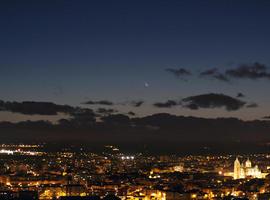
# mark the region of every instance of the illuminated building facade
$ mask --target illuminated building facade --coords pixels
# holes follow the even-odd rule
[[[259,168],[256,164],[253,168],[251,162],[248,158],[244,163],[240,163],[239,159],[237,157],[236,160],[234,162],[234,179],[241,179],[249,177],[256,178],[263,178],[263,174]]]

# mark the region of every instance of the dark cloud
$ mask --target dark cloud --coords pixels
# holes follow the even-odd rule
[[[228,82],[229,82],[229,80],[224,74],[218,73],[220,74],[213,75],[214,78],[221,81]]]
[[[198,105],[193,103],[190,103],[184,106],[192,110],[198,110],[199,108],[199,106]]]
[[[191,109],[208,108],[219,108],[223,107],[228,111],[234,111],[239,109],[243,107],[246,103],[235,98],[222,94],[208,93],[210,94],[205,94],[194,96],[189,97],[182,99],[183,105],[183,106]]]
[[[166,70],[166,71],[174,75],[179,78],[183,77],[184,76],[188,76],[193,74],[188,70],[183,68],[176,69],[170,68],[168,68],[164,70]]]
[[[131,105],[135,107],[139,107],[143,105],[144,103],[144,101],[140,100],[138,101],[131,101],[130,104]]]
[[[255,108],[259,106],[257,103],[249,103],[249,104],[245,106],[248,108]]]
[[[221,73],[217,68],[209,69],[200,73],[200,76],[203,77],[208,77],[215,78],[215,79],[227,82],[231,81],[229,79],[230,77],[235,78],[239,78],[253,79],[253,80],[257,79],[261,79],[265,78],[270,79],[270,72],[268,72],[268,68],[263,64],[256,62],[252,64],[243,64],[237,67],[238,68],[230,69],[226,70],[225,73]]]
[[[73,112],[74,112],[75,108],[67,105],[59,105],[49,102],[35,102],[31,101],[19,102],[7,102],[1,101],[0,104],[0,110],[3,111],[7,111],[29,115],[36,115],[34,114],[43,115],[56,115],[59,113],[65,113],[69,114]]]
[[[211,68],[213,69],[209,69],[204,71],[199,74],[202,76],[209,76],[207,75],[211,76],[217,73],[218,71],[218,69],[216,68]]]
[[[133,111],[129,111],[127,114],[131,116],[135,116],[136,115]]]
[[[113,114],[115,115],[111,115],[103,117],[102,119],[104,123],[112,125],[112,124],[115,125],[125,126],[129,125],[130,121],[130,118],[128,116],[121,114]]]
[[[265,66],[266,65],[256,62],[252,64],[245,64],[241,65],[237,68],[233,69],[229,69],[225,71],[226,75],[236,78],[240,78],[253,79],[260,79],[265,78],[270,79],[270,74],[267,70],[269,69]]]
[[[199,150],[207,144],[216,145],[216,147],[223,147],[220,149],[223,153],[226,146],[229,151],[236,152],[241,144],[247,141],[248,145],[246,150],[250,150],[252,143],[262,144],[262,142],[269,141],[270,121],[264,120],[245,121],[234,118],[218,118],[214,119],[193,117],[176,116],[164,113],[155,114],[150,116],[131,118],[125,115],[117,114],[102,117],[99,121],[96,122],[90,109],[88,112],[76,113],[76,117],[69,119],[61,119],[58,124],[54,124],[47,121],[28,121],[15,123],[5,122],[0,122],[0,138],[2,142],[11,141],[34,142],[32,141],[51,142],[59,144],[63,142],[69,145],[78,142],[80,145],[84,143],[89,146],[96,143],[105,144],[111,143],[120,144],[124,144],[127,146],[142,144],[147,146],[148,150],[153,147],[148,144],[156,144],[157,153],[164,149],[171,148],[179,150],[185,145],[190,148],[184,151],[189,153],[196,148]]]
[[[153,104],[155,107],[160,108],[169,108],[179,105],[179,102],[177,102],[173,100],[169,100],[165,102],[158,102]]]
[[[265,119],[270,120],[270,116],[266,116],[262,117],[262,119]]]
[[[97,114],[91,109],[87,109],[77,108],[77,109],[75,112],[71,113],[71,117],[72,116],[69,120],[65,119],[59,120],[59,122],[61,125],[65,125],[79,127],[88,127],[93,125],[94,123],[95,125]]]
[[[221,81],[228,82],[229,82],[229,79],[223,74],[219,72],[217,68],[211,68],[213,69],[209,69],[200,73],[200,76],[203,77],[208,77],[216,79]]]
[[[93,101],[91,100],[86,102],[85,102],[82,104],[93,105],[105,105],[110,106],[114,105],[114,103],[110,101],[106,100]]]
[[[117,105],[117,103],[112,102],[112,101],[105,100],[95,101],[90,101],[92,100],[85,102],[82,104],[93,105],[101,105],[110,106]],[[142,100],[136,100],[132,101],[129,101],[121,103],[118,103],[121,105],[130,105],[134,107],[139,107],[143,105],[144,103],[144,101]]]
[[[240,92],[239,92],[236,97],[238,98],[242,98],[246,96],[242,93]]]
[[[97,113],[102,114],[108,115],[114,113],[118,111],[114,109],[99,108],[96,110]]]

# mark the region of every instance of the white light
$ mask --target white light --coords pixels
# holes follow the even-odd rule
[[[0,153],[5,154],[11,155],[10,154],[12,155],[14,152],[10,150],[1,149],[0,152]]]

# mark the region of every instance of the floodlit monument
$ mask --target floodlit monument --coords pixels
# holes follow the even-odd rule
[[[243,179],[248,177],[255,178],[264,178],[265,176],[258,167],[258,165],[255,165],[253,168],[251,162],[248,158],[244,163],[240,163],[239,159],[237,157],[236,160],[234,162],[234,179]]]

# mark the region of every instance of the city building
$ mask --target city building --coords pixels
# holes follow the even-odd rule
[[[264,178],[265,176],[258,167],[258,165],[255,165],[253,168],[251,162],[248,158],[245,162],[241,163],[240,162],[238,158],[238,156],[234,162],[234,175],[233,173],[234,179],[243,179],[248,177],[255,178]]]

